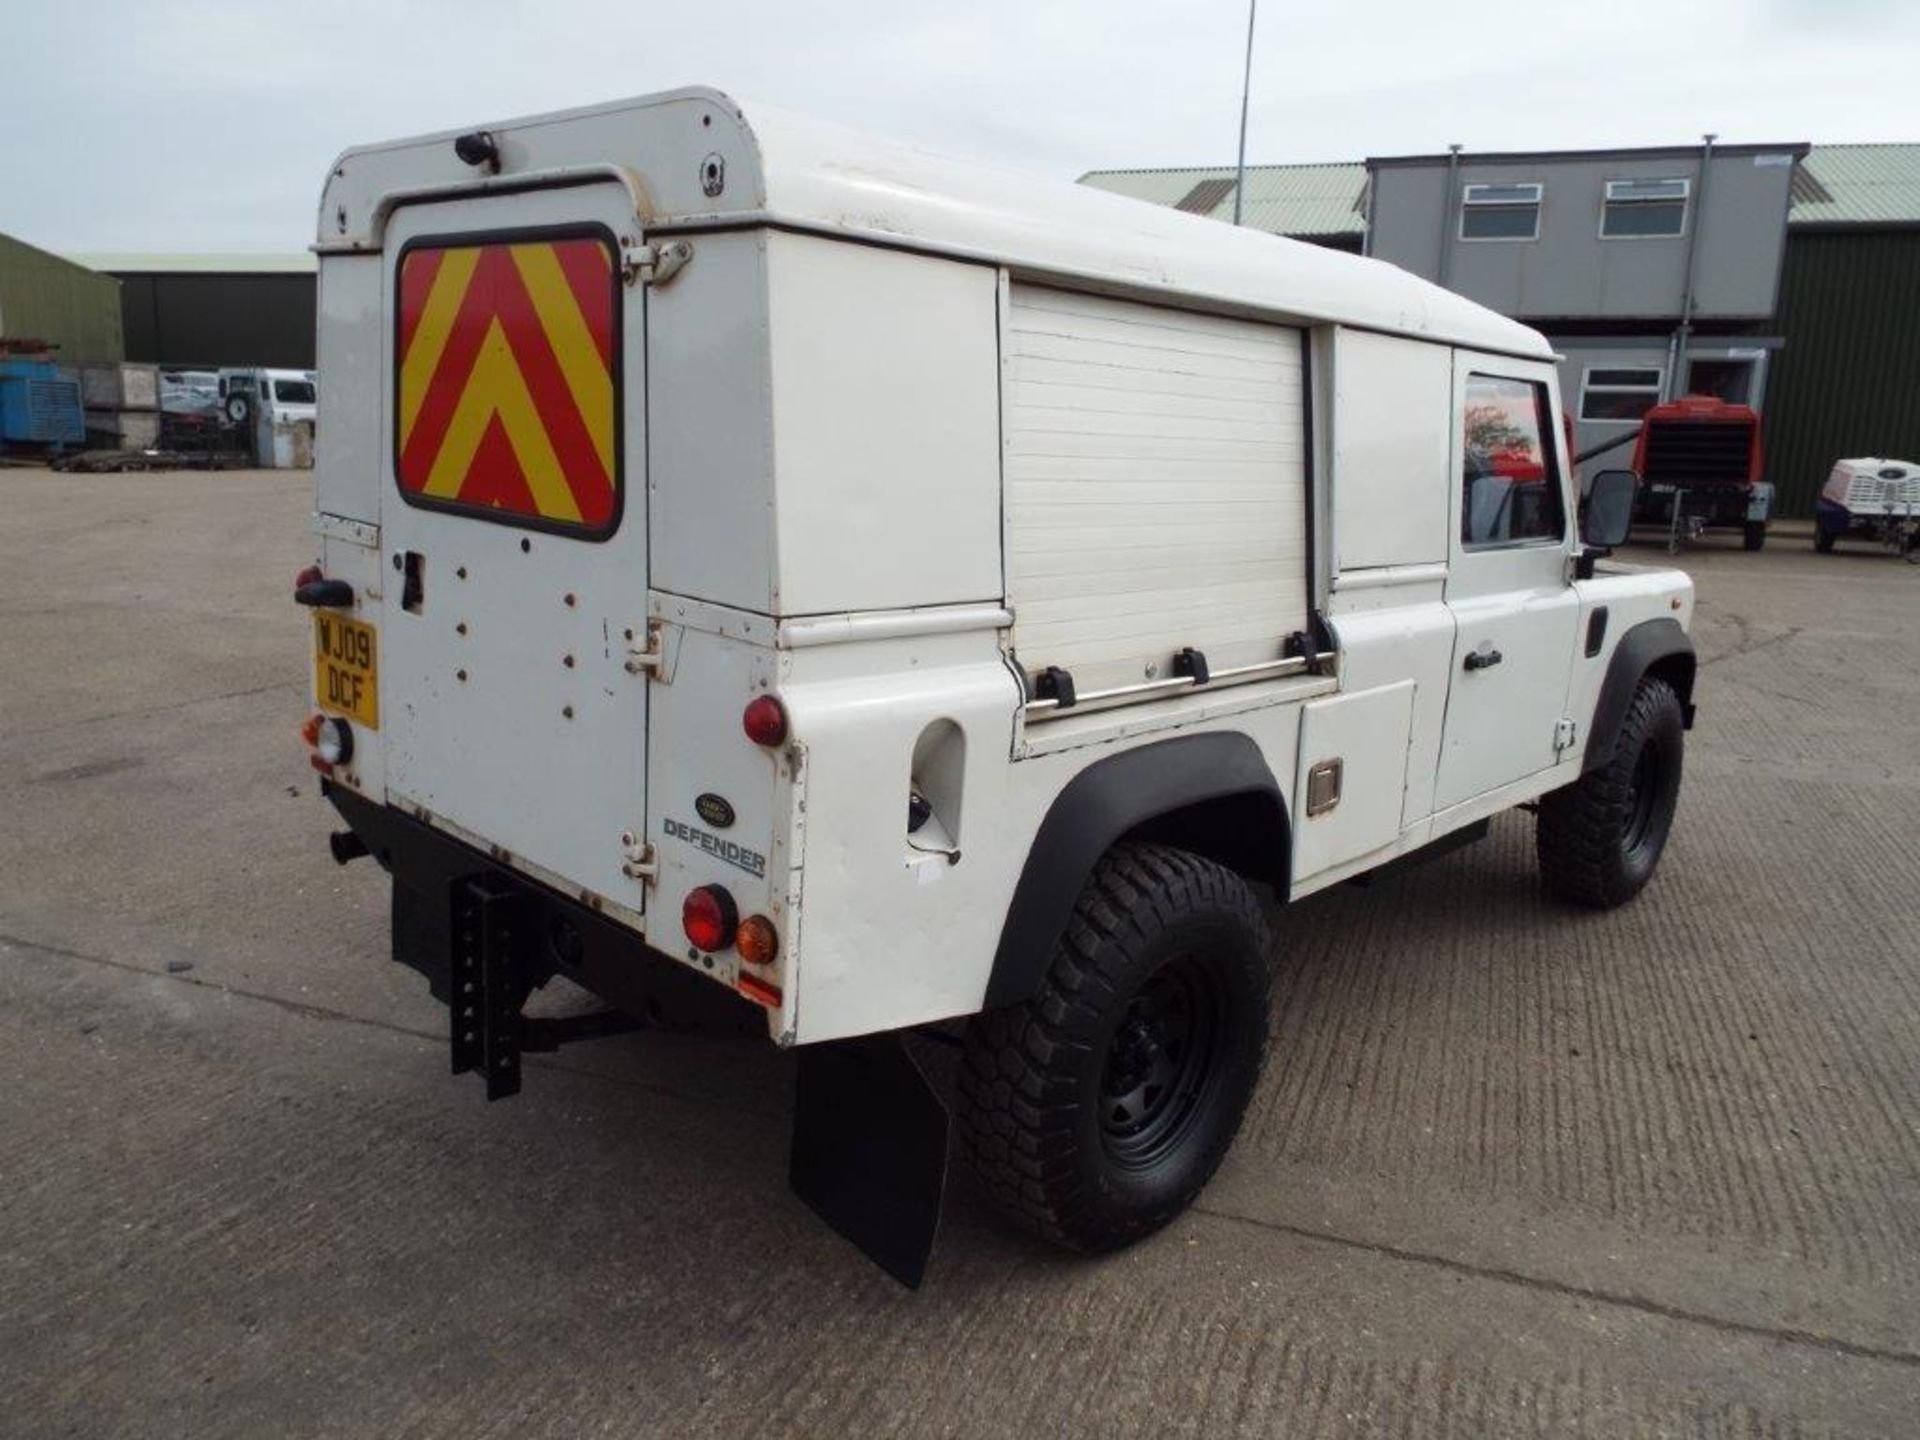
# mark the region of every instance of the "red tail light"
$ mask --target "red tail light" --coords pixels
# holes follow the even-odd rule
[[[759,745],[770,747],[784,743],[788,734],[788,722],[786,713],[780,701],[770,694],[761,694],[748,703],[743,715],[743,729],[750,740]]]
[[[698,949],[709,952],[722,952],[732,946],[738,922],[737,906],[728,892],[722,887],[709,885],[697,888],[688,894],[683,904],[683,928],[688,939]]]

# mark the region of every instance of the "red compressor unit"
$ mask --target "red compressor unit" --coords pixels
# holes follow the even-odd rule
[[[1764,457],[1760,416],[1751,407],[1704,395],[1688,395],[1651,408],[1643,418],[1632,465],[1642,482],[1635,505],[1635,523],[1667,527],[1670,550],[1709,527],[1740,528],[1747,551],[1758,551],[1764,546],[1774,487],[1762,480]]]

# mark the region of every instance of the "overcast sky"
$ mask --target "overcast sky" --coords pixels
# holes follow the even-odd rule
[[[326,0],[309,6],[254,0],[100,0],[84,5],[3,0],[7,95],[0,145],[0,230],[55,251],[296,251],[311,240],[313,209],[328,162],[344,146],[695,83],[1071,178],[1092,167],[1231,163],[1236,140],[1245,0],[976,0],[941,7],[904,0],[692,0]],[[1254,55],[1250,163],[1338,160],[1445,148],[1500,149],[1695,142],[1709,128],[1731,142],[1920,140],[1920,0],[1467,0],[1262,0]]]

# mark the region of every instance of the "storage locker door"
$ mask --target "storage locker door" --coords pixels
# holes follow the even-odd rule
[[[1203,652],[1212,671],[1278,659],[1287,636],[1307,626],[1305,429],[1301,331],[1015,283],[1006,328],[1006,563],[1016,654],[1029,676],[1057,666],[1070,672],[1079,696],[1171,675],[1173,657],[1186,646]]]

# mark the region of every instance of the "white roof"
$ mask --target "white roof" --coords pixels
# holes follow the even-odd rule
[[[941,154],[701,89],[692,89],[482,126],[497,137],[502,172],[492,177],[457,160],[453,132],[346,151],[335,164],[322,198],[317,249],[324,253],[378,249],[386,215],[402,200],[523,186],[539,176],[582,180],[600,174],[628,185],[647,234],[762,223],[1005,265],[1017,274],[1111,292],[1150,295],[1197,308],[1362,327],[1545,359],[1553,353],[1539,333],[1391,265],[1225,224],[1018,169]],[[705,194],[715,158],[725,166],[720,195]]]

